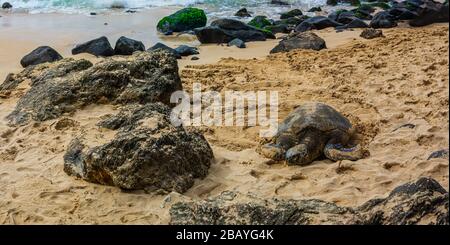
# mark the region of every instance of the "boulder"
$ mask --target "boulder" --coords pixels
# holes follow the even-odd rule
[[[230,19],[219,19],[212,22],[210,26],[201,28],[194,29],[196,35],[198,39],[201,43],[227,43],[231,41],[236,38],[238,38],[245,42],[252,41],[264,41],[268,38],[274,39],[275,37],[271,32],[266,30],[257,28],[236,20]]]
[[[185,8],[178,11],[171,15],[165,17],[160,20],[157,25],[157,30],[162,33],[173,32],[179,32],[191,30],[197,28],[206,26],[207,20],[206,15],[203,10],[196,8],[188,7],[190,8]]]
[[[244,18],[249,17],[251,17],[251,15],[246,8],[243,8],[239,10],[235,13],[235,16]]]
[[[249,25],[260,29],[264,29],[267,26],[269,26],[273,24],[268,20],[266,16],[256,16],[247,24]]]
[[[276,25],[266,26],[265,29],[266,29],[274,34],[279,33],[285,33],[287,34],[291,32],[292,28],[288,27],[290,26],[286,24],[280,24]]]
[[[302,16],[303,14],[301,10],[299,9],[295,9],[291,10],[287,12],[281,13],[280,18],[281,19],[289,19],[287,18]]]
[[[42,46],[37,48],[22,58],[20,62],[23,67],[27,67],[31,65],[36,65],[47,62],[52,62],[57,61],[63,59],[63,58],[57,51],[50,47],[46,46]]]
[[[88,53],[97,56],[103,56],[105,57],[114,55],[114,51],[110,44],[108,40],[105,36],[102,36],[102,37],[89,41],[88,42],[76,45],[72,50],[72,54],[74,55],[82,53]]]
[[[139,51],[145,51],[145,47],[143,43],[139,41],[135,40],[122,36],[117,40],[114,51],[116,55],[132,55],[134,52]]]
[[[347,24],[351,22],[355,19],[357,18],[354,13],[355,12],[349,11],[345,11],[343,12],[338,14],[336,18],[336,21],[343,24]]]
[[[371,28],[366,28],[368,29],[363,30],[361,34],[360,33],[360,37],[367,39],[371,39],[384,36],[383,35],[382,30],[379,30]]]
[[[9,9],[13,8],[12,4],[11,4],[8,2],[4,2],[2,5],[2,9]]]
[[[271,3],[273,5],[287,6],[291,4],[285,1],[279,0],[271,0],[270,4]]]
[[[173,50],[179,54],[179,55],[183,56],[187,56],[199,54],[198,49],[194,47],[192,47],[185,45],[181,45]]]
[[[181,55],[177,52],[176,53],[175,49],[171,48],[164,44],[158,42],[158,43],[146,50],[149,52],[155,51],[158,50],[164,50],[166,51],[175,57],[175,58],[180,59],[181,59]]]
[[[235,39],[234,39],[227,44],[229,46],[235,46],[239,48],[246,48],[245,42],[237,38]]]
[[[375,15],[371,21],[369,25],[373,28],[391,28],[397,26],[397,23],[394,16],[390,15],[389,13],[385,11],[381,11],[376,14]]]
[[[119,104],[161,102],[170,105],[170,97],[173,92],[182,89],[181,82],[178,73],[178,65],[176,59],[166,51],[156,51],[152,52],[139,52],[122,60],[104,59],[94,65],[90,61],[82,60],[65,59],[56,62],[49,67],[46,63],[32,67],[12,77],[7,87],[10,88],[30,79],[30,88],[19,100],[15,108],[7,117],[10,125],[23,125],[33,120],[38,122],[57,118],[66,113],[71,113],[85,106],[102,101],[102,103]]]
[[[418,16],[416,12],[411,11],[406,8],[400,7],[396,7],[392,8],[388,11],[390,15],[394,16],[396,19],[401,20],[409,20],[418,18]]]
[[[253,195],[227,191],[215,197],[197,201],[183,201],[175,203],[170,210],[170,224],[175,225],[303,225],[331,224],[335,225],[342,224],[359,225],[363,224],[370,225],[399,225],[428,224],[449,225],[448,208],[448,193],[436,180],[429,178],[421,178],[414,182],[405,184],[396,188],[385,198],[372,199],[358,207],[347,207],[339,206],[334,203],[315,199],[296,200],[275,198],[269,199],[259,198]]]
[[[302,33],[294,33],[290,35],[283,40],[275,47],[269,52],[271,53],[286,52],[295,49],[305,49],[320,50],[326,48],[326,44],[324,40],[312,32],[304,32]]]
[[[351,22],[346,24],[346,25],[340,27],[344,29],[357,28],[367,28],[368,26],[368,24],[364,22],[364,21],[357,18],[356,18],[351,21]]]
[[[144,105],[133,104],[122,108],[118,114],[110,116],[99,123],[98,126],[116,131],[115,137],[101,145],[93,146],[88,145],[81,136],[74,139],[70,144],[64,157],[64,170],[68,175],[75,176],[89,182],[114,186],[127,190],[144,190],[148,192],[175,192],[184,193],[193,185],[196,178],[204,178],[208,174],[208,170],[214,157],[212,150],[205,138],[198,132],[186,130],[183,126],[174,126],[171,122],[171,108],[161,103],[148,103]]]
[[[319,30],[322,29],[330,27],[334,27],[341,26],[342,24],[323,16],[314,16],[316,17],[309,18],[304,21],[296,27],[295,26],[295,31],[298,32],[303,32],[315,29]]]
[[[415,27],[424,26],[434,23],[447,22],[448,24],[449,20],[449,7],[448,3],[446,4],[437,3],[430,1],[426,3],[424,7],[420,9],[417,13],[418,17],[409,21],[410,25]]]
[[[278,20],[274,22],[274,25],[278,25],[282,24],[289,25],[293,25],[294,27],[298,25],[310,17],[306,16],[307,15],[301,15],[303,16],[292,17],[285,19]]]
[[[307,12],[321,12],[322,11],[321,7],[314,7],[310,8]]]

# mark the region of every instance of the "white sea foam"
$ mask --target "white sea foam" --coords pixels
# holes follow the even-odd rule
[[[217,9],[235,8],[243,6],[252,7],[260,7],[267,4],[271,0],[9,0],[16,10],[25,10],[31,13],[52,12],[81,12],[97,10],[103,10],[108,9],[115,5],[120,5],[126,8],[142,8],[168,6],[186,6],[200,4],[207,4]],[[325,4],[326,0],[287,0],[285,1],[295,5],[312,6]]]

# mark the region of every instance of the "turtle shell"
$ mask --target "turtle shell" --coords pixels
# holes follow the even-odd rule
[[[325,104],[317,102],[310,102],[301,105],[288,115],[287,117],[279,126],[277,135],[285,134],[289,134],[298,135],[303,130],[307,128],[314,128],[319,130],[325,132],[333,130],[338,129],[344,132],[348,132],[352,127],[350,121],[337,111],[333,108]]]

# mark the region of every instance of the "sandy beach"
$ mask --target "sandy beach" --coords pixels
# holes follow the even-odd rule
[[[302,102],[317,101],[327,103],[341,112],[354,124],[371,156],[359,160],[334,162],[327,159],[320,159],[307,166],[268,165],[269,160],[257,153],[262,142],[258,127],[200,127],[214,152],[215,159],[206,178],[196,180],[194,186],[183,194],[173,192],[167,195],[149,194],[142,191],[123,191],[116,187],[94,184],[68,176],[63,170],[63,157],[70,142],[80,131],[87,132],[94,142],[108,134],[98,130],[96,124],[102,116],[118,112],[116,105],[91,105],[63,117],[77,121],[76,125],[62,130],[54,127],[60,119],[32,123],[24,126],[10,127],[5,117],[13,111],[19,98],[30,88],[29,84],[22,84],[9,95],[0,99],[0,224],[169,224],[169,209],[174,202],[186,200],[201,200],[216,196],[225,191],[234,191],[253,194],[261,198],[319,199],[350,207],[358,206],[370,199],[385,197],[395,187],[421,177],[434,177],[448,192],[449,188],[449,161],[443,158],[427,159],[432,152],[449,148],[449,122],[448,103],[449,95],[448,22],[413,28],[405,25],[383,30],[384,37],[367,40],[360,37],[361,28],[337,33],[333,28],[312,31],[325,40],[328,48],[320,51],[298,50],[275,54],[268,53],[281,40],[277,39],[263,42],[249,42],[246,49],[214,44],[202,44],[191,37],[168,37],[157,34],[155,22],[177,8],[168,7],[131,14],[108,14],[95,16],[51,14],[2,14],[0,21],[0,81],[4,80],[7,74],[22,71],[19,61],[24,55],[40,45],[49,45],[66,57],[82,58],[97,62],[100,58],[85,54],[71,57],[70,50],[77,43],[104,35],[113,43],[122,35],[140,40],[148,47],[160,41],[172,47],[187,44],[198,47],[200,59],[193,61],[188,56],[178,61],[180,75],[184,89],[191,92],[193,83],[201,83],[204,89],[223,93],[228,90],[255,91],[278,91],[280,99],[279,114],[280,121]]]

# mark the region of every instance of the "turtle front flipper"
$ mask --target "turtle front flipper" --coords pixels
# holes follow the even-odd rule
[[[285,159],[285,150],[280,146],[276,144],[271,143],[263,145],[260,149],[261,153],[261,154],[270,159],[277,161],[281,161]]]
[[[346,160],[355,161],[361,159],[365,157],[366,153],[362,148],[360,145],[356,145],[355,147],[347,148],[342,145],[343,144],[337,144],[329,143],[325,146],[324,151],[324,155],[329,159],[335,161]]]

